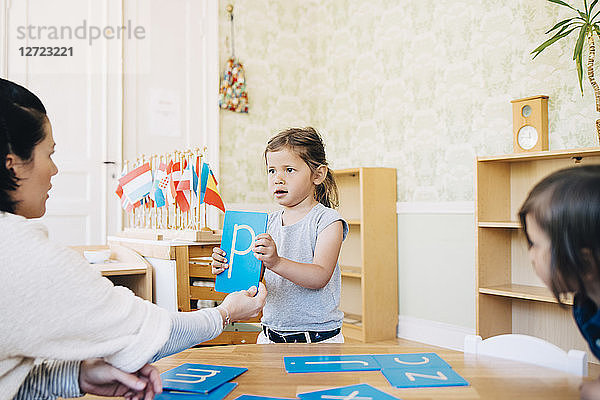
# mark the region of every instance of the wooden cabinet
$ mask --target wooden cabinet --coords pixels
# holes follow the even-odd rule
[[[600,163],[600,148],[543,152],[478,158],[476,164],[477,277],[476,305],[477,309],[477,333],[484,338],[505,333],[518,333],[541,337],[565,350],[574,349],[587,350],[587,345],[581,337],[571,315],[571,307],[562,308],[557,303],[552,294],[536,276],[529,259],[526,241],[521,231],[517,213],[532,187],[544,177],[556,170],[577,165]],[[572,304],[572,299],[566,299],[567,304]],[[589,360],[594,358],[588,350]]]
[[[152,266],[142,257],[136,252],[125,247],[113,244],[110,247],[101,245],[83,246],[72,246],[73,249],[79,252],[83,256],[85,250],[100,250],[111,249],[110,259],[102,263],[94,264],[90,264],[91,267],[97,269],[102,275],[112,281],[114,285],[128,287],[136,296],[149,301],[153,301],[153,287]]]
[[[147,259],[156,269],[161,268],[155,274],[156,279],[165,282],[156,282],[155,287],[172,293],[156,293],[156,298],[172,297],[172,301],[163,301],[167,309],[172,304],[176,304],[176,309],[183,312],[196,310],[198,301],[221,302],[227,294],[214,291],[214,276],[211,272],[211,256],[213,247],[219,246],[220,242],[190,242],[159,240],[150,240],[114,237],[109,237],[109,243],[116,243],[135,250]],[[251,320],[238,322],[227,326],[224,332],[216,338],[201,345],[256,343],[256,339],[260,331],[260,317]],[[198,286],[193,282],[200,282],[204,284]]]
[[[179,311],[191,311],[196,309],[197,300],[205,300],[220,302],[226,297],[227,293],[215,292],[214,287],[215,278],[211,271],[212,248],[221,244],[219,243],[199,243],[194,245],[180,246],[175,247],[175,257],[177,265],[177,295]],[[252,325],[248,323],[260,323],[260,316],[250,320],[238,322],[228,325],[220,336],[210,341],[202,343],[202,345],[255,343],[260,331],[259,325]],[[203,282],[208,284],[201,286],[196,286],[193,282]]]
[[[397,257],[396,170],[391,168],[357,168],[333,171],[338,186],[340,197],[339,211],[349,225],[349,233],[342,246],[339,261],[342,278],[342,285],[340,307],[345,314],[343,333],[345,337],[366,342],[396,338],[398,317],[398,266]]]

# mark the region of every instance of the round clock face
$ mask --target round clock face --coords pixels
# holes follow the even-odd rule
[[[520,147],[525,150],[530,150],[535,146],[538,141],[539,136],[537,130],[533,126],[529,125],[525,125],[518,130],[517,140]]]

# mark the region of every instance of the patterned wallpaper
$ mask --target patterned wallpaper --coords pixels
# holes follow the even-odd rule
[[[512,153],[512,115],[511,100],[538,94],[549,95],[550,149],[561,149],[596,146],[594,98],[588,82],[584,82],[585,96],[581,97],[571,56],[576,36],[554,45],[532,61],[529,53],[545,39],[544,32],[566,14],[561,8],[543,0],[405,0],[336,0],[328,1],[306,0],[220,0],[220,57],[222,66],[230,52],[230,26],[225,10],[226,4],[234,4],[236,54],[245,66],[249,99],[249,115],[221,110],[221,191],[226,202],[253,203],[268,201],[262,152],[269,137],[286,127],[312,125],[324,135],[329,162],[332,167],[382,166],[398,168],[398,201],[473,201],[474,156]]]

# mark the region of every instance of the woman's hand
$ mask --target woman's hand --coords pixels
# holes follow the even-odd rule
[[[265,267],[269,269],[275,268],[280,261],[280,257],[278,256],[276,244],[272,238],[268,233],[264,233],[256,236],[255,243],[253,250],[255,256],[258,260],[262,261]]]
[[[212,274],[217,275],[221,273],[228,268],[227,259],[225,258],[226,254],[225,251],[218,247],[213,247],[212,258],[213,260],[211,264],[211,268]]]
[[[584,382],[580,387],[580,396],[582,400],[596,400],[600,399],[600,378],[590,382]]]
[[[264,306],[266,298],[267,292],[265,285],[260,281],[258,289],[254,286],[248,289],[230,293],[216,309],[220,309],[225,321],[225,316],[223,313],[225,309],[228,311],[230,322],[232,322],[249,319],[258,315]]]
[[[162,385],[158,371],[155,367],[147,364],[135,373],[131,374],[122,371],[100,359],[84,360],[80,367],[79,380],[80,390],[86,393],[103,396],[123,396],[128,399],[133,400],[150,400],[154,398],[154,393],[162,393]]]

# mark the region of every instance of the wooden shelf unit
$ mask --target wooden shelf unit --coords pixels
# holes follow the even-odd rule
[[[141,256],[136,252],[128,248],[114,244],[108,246],[102,245],[72,246],[73,249],[79,252],[83,256],[85,250],[100,250],[111,249],[110,259],[103,263],[90,264],[91,267],[98,270],[102,275],[112,281],[115,286],[123,286],[129,288],[136,296],[152,302],[153,300],[153,285],[152,266]]]
[[[175,258],[177,262],[177,290],[178,306],[180,311],[192,311],[196,309],[193,306],[194,302],[200,300],[210,300],[220,302],[226,297],[225,293],[218,292],[214,290],[214,284],[215,278],[211,271],[212,252],[212,248],[219,245],[219,243],[213,243],[209,244],[188,246],[177,246],[175,252]],[[255,343],[261,328],[256,326],[249,330],[236,329],[237,325],[247,326],[247,323],[260,323],[260,316],[249,320],[235,323],[227,327],[223,333],[213,340],[201,343],[203,345],[214,345]],[[191,281],[196,278],[204,280],[202,281],[210,282],[210,286],[194,286]]]
[[[211,272],[211,256],[213,247],[219,246],[220,242],[198,242],[168,241],[120,238],[116,237],[109,237],[109,242],[117,243],[135,250],[143,256],[165,260],[173,260],[175,264],[177,309],[184,312],[196,310],[195,305],[198,300],[222,301],[227,294],[214,291],[214,276]],[[237,322],[227,327],[223,333],[213,340],[201,343],[201,345],[218,345],[255,343],[260,331],[260,316],[250,320]],[[195,280],[200,280],[208,282],[208,286],[195,286],[191,283]]]
[[[600,148],[552,151],[477,158],[476,165],[477,288],[476,292],[477,324],[477,333],[484,338],[507,333],[518,333],[536,336],[553,343],[564,350],[575,349],[587,351],[590,360],[594,359],[578,330],[571,315],[572,296],[562,300],[567,306],[561,307],[552,294],[536,276],[528,256],[526,240],[521,231],[517,213],[532,187],[544,177],[557,170],[578,165],[600,164]]]
[[[340,307],[345,314],[343,329],[344,336],[365,342],[369,342],[396,338],[398,315],[398,264],[397,259],[396,170],[392,168],[355,168],[333,171],[340,194],[340,204],[339,211],[349,225],[349,233],[342,246],[339,260],[342,278],[342,289]]]

